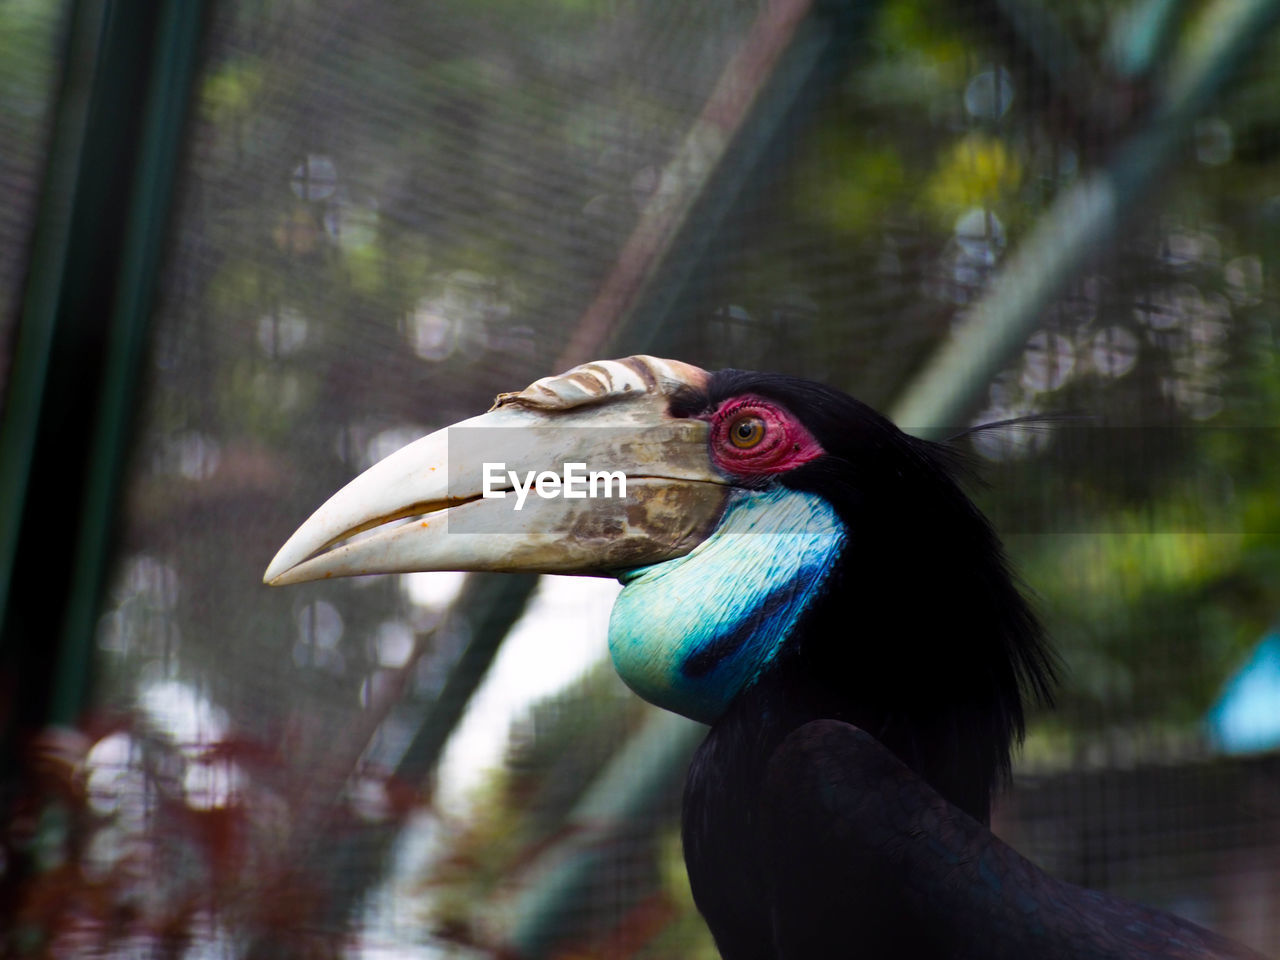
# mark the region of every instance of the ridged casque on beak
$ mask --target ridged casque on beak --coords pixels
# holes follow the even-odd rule
[[[268,567],[263,581],[276,586],[338,576],[437,570],[508,571],[607,575],[685,555],[715,527],[729,492],[728,481],[710,465],[705,422],[669,416],[670,400],[681,389],[705,387],[706,371],[677,361],[638,356],[590,363],[499,397],[489,412],[427,435],[385,458],[338,491],[292,534]]]

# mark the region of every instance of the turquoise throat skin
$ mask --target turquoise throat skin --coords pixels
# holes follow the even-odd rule
[[[609,631],[609,647],[617,672],[636,693],[653,704],[707,724],[713,722],[742,691],[748,688],[771,662],[812,600],[818,595],[846,540],[846,530],[829,504],[819,496],[778,487],[765,491],[736,490],[716,531],[684,557],[630,571],[619,577],[625,586],[612,609]]]

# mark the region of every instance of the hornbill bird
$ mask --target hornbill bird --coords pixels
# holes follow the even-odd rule
[[[616,576],[624,585],[611,614],[608,644],[618,673],[642,698],[711,726],[688,772],[682,835],[693,894],[725,960],[780,958],[1258,958],[1258,954],[1179,918],[1053,879],[994,836],[987,827],[992,794],[1007,773],[1028,702],[1049,698],[1054,660],[991,528],[958,485],[959,460],[949,447],[909,436],[867,406],[837,390],[795,377],[729,370],[710,373],[682,362],[639,356],[587,364],[499,398],[489,412],[423,437],[369,468],[320,507],[283,546],[263,578],[275,585],[339,576],[431,570],[518,571]]]

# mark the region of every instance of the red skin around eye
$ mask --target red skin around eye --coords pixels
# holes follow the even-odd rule
[[[773,475],[794,469],[823,455],[825,451],[809,431],[784,408],[765,398],[752,394],[728,400],[707,418],[711,428],[710,450],[713,460],[717,467],[730,475],[744,477]],[[759,417],[765,428],[763,438],[753,447],[746,449],[735,447],[730,437],[730,427],[742,418],[749,416]]]

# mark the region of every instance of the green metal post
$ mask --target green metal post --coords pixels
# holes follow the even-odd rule
[[[85,703],[92,641],[154,291],[203,22],[204,0],[158,3],[142,0],[81,0],[73,6],[62,91],[12,368],[0,449],[0,683],[12,698],[0,732],[3,776],[12,774],[17,738],[49,722],[71,723]]]
[[[1218,25],[1211,42],[1172,65],[1160,103],[1144,125],[1122,144],[1111,163],[1063,193],[1011,257],[961,329],[937,351],[892,412],[894,420],[906,429],[926,431],[957,426],[976,407],[992,378],[1010,362],[1038,326],[1042,312],[1073,278],[1111,247],[1120,226],[1180,155],[1179,148],[1207,107],[1270,34],[1280,16],[1278,0],[1220,0],[1207,15]]]

